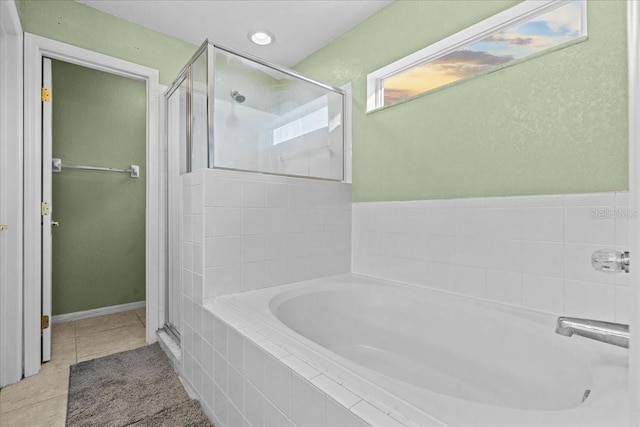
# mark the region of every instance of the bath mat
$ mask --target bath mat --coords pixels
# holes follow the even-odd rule
[[[197,401],[192,401],[189,397],[167,358],[157,343],[152,345],[72,365],[70,371],[66,427],[106,426],[111,427],[163,425],[210,426]],[[176,417],[177,422],[162,417]]]

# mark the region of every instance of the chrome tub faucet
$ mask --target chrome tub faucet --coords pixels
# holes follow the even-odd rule
[[[555,332],[561,335],[570,337],[574,334],[606,343],[626,348],[629,348],[629,326],[624,324],[615,323],[578,318],[566,317],[559,317],[557,321],[557,326]]]

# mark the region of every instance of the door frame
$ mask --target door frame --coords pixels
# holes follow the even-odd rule
[[[146,128],[146,240],[145,244],[146,332],[147,343],[156,342],[156,331],[159,326],[159,294],[158,290],[159,276],[159,198],[161,166],[159,162],[160,146],[159,134],[160,100],[162,96],[158,70],[25,32],[24,37],[24,321],[24,376],[38,374],[41,362],[41,335],[40,331],[42,255],[40,206],[41,202],[42,121],[41,112],[41,100],[42,58],[46,57],[101,71],[146,82],[147,119]]]
[[[23,310],[22,247],[22,180],[23,148],[22,130],[23,126],[22,106],[23,86],[23,33],[15,3],[11,1],[0,1],[0,50],[4,59],[0,63],[0,174],[3,183],[0,188],[0,223],[8,225],[9,229],[0,233],[1,258],[0,263],[0,388],[18,381],[22,378],[23,366],[22,327]]]

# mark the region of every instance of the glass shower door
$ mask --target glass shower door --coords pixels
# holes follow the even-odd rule
[[[188,79],[185,74],[181,82],[175,86],[175,90],[167,96],[166,108],[167,126],[167,237],[167,262],[168,270],[165,297],[165,329],[179,340],[181,328],[181,267],[182,228],[181,224],[182,212],[182,174],[187,169],[185,152],[180,154],[180,150],[185,150],[187,146],[188,88]]]

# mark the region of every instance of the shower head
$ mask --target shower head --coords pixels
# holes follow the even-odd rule
[[[246,97],[241,94],[236,90],[232,90],[230,93],[230,95],[236,103],[242,104],[246,99]]]

